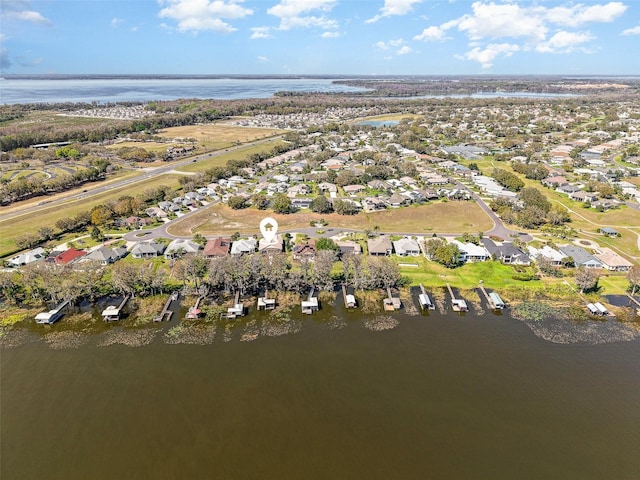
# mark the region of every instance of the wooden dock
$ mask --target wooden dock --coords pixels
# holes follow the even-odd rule
[[[317,297],[314,296],[315,289],[312,287],[309,294],[307,301],[301,301],[301,307],[302,313],[308,314],[312,314],[314,312],[319,310],[319,305]]]
[[[505,303],[497,293],[493,292],[488,293],[482,284],[479,284],[479,288],[485,297],[487,301],[490,308],[494,310],[501,310],[505,308]]]
[[[451,287],[447,282],[446,286],[449,292],[451,299],[451,304],[453,311],[460,312],[464,312],[468,311],[468,307],[465,300],[460,298],[460,299],[456,298]]]
[[[35,319],[36,323],[43,324],[53,324],[63,316],[62,310],[71,302],[67,300],[64,301],[55,308],[47,312],[42,312],[36,315]]]
[[[106,321],[116,321],[120,320],[121,311],[124,307],[130,298],[130,295],[126,295],[123,299],[119,306],[110,305],[102,312],[103,320]]]
[[[345,307],[348,308],[355,308],[357,307],[357,303],[354,295],[350,294],[347,293],[347,289],[345,285],[346,284],[342,284],[342,288],[343,298],[345,303]]]
[[[228,319],[233,319],[244,316],[244,308],[243,304],[239,300],[240,295],[240,291],[236,291],[236,293],[233,306],[228,307],[226,314],[222,314]]]
[[[419,301],[421,309],[435,310],[435,306],[430,298],[427,293],[422,283],[420,283],[419,287],[420,285],[421,292],[419,295]]]
[[[392,311],[399,310],[402,306],[401,300],[397,297],[393,297],[390,287],[387,287],[387,291],[388,297],[383,300],[384,311]]]
[[[153,318],[153,322],[161,322],[165,320],[170,320],[173,313],[170,309],[171,303],[179,298],[179,293],[176,291],[171,294],[167,300],[165,304],[163,309],[159,315]]]
[[[257,301],[257,304],[258,310],[272,310],[276,308],[276,300],[268,297],[268,291],[265,291],[265,293],[264,297],[259,297]]]
[[[185,314],[185,319],[198,319],[202,313],[200,309],[199,310],[199,306],[204,297],[205,296],[201,295],[197,299],[194,305],[195,306],[190,307],[186,315]]]

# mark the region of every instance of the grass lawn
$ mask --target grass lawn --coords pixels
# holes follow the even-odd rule
[[[205,235],[229,235],[237,231],[246,234],[258,233],[260,221],[266,216],[272,216],[278,223],[281,231],[309,228],[311,221],[326,220],[328,225],[322,228],[329,236],[336,233],[328,230],[344,229],[373,230],[376,225],[384,232],[402,232],[418,234],[428,234],[436,232],[466,232],[474,233],[490,230],[492,223],[479,206],[472,202],[439,202],[423,205],[419,205],[373,213],[360,213],[351,217],[335,214],[318,214],[305,209],[294,214],[286,215],[275,214],[270,210],[245,209],[235,210],[220,204],[205,208],[184,220],[172,224],[169,230],[170,234],[186,236],[198,233]]]
[[[183,139],[190,138],[194,139],[207,150],[217,150],[230,147],[238,144],[250,142],[284,133],[284,131],[276,129],[245,127],[217,124],[204,124],[200,125],[193,125],[173,127],[162,130],[156,135],[169,139],[181,138]]]
[[[202,172],[217,166],[225,166],[229,160],[243,160],[249,155],[256,153],[261,153],[270,151],[277,145],[283,144],[280,140],[274,139],[270,140],[268,139],[256,145],[251,145],[244,147],[237,148],[232,151],[221,154],[208,159],[202,159],[195,163],[188,164],[182,167],[177,168],[178,171],[191,172]]]
[[[90,210],[93,206],[104,203],[110,200],[115,200],[124,195],[131,194],[132,185],[128,185],[85,199],[71,200],[62,205],[57,205],[43,208],[36,212],[0,222],[0,256],[4,256],[16,250],[14,239],[27,232],[36,232],[41,226],[49,226],[56,230],[55,223],[58,219],[65,217],[72,217],[83,211]],[[162,185],[177,186],[180,175],[162,175],[162,176],[144,181],[135,184],[135,191],[140,191]]]

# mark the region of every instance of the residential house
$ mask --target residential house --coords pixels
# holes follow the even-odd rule
[[[164,255],[165,258],[168,259],[179,257],[183,255],[190,254],[196,254],[201,249],[200,245],[196,243],[191,240],[185,239],[175,239],[169,244],[165,250]]]
[[[315,246],[315,239],[310,239],[305,242],[295,245],[292,250],[292,255],[294,260],[308,259],[311,260],[315,258],[317,252]]]
[[[568,257],[566,255],[559,251],[547,245],[546,245],[539,249],[531,246],[527,247],[529,253],[532,258],[537,261],[544,260],[555,266],[560,266],[564,264],[564,260]]]
[[[365,186],[361,185],[347,185],[343,187],[345,194],[350,195],[354,195],[361,192],[365,190]]]
[[[482,238],[481,242],[491,256],[505,264],[524,265],[530,265],[531,261],[529,255],[516,247],[511,242],[505,242],[499,245],[489,238]]]
[[[311,198],[292,198],[291,201],[291,207],[297,209],[305,208],[307,209],[311,208],[311,207],[313,203],[313,199]]]
[[[258,244],[258,251],[261,253],[279,253],[283,252],[284,244],[282,235],[278,234],[270,241],[268,241],[264,238],[260,238]]]
[[[491,256],[485,247],[481,245],[477,245],[470,242],[461,242],[457,240],[451,240],[450,243],[455,244],[458,248],[460,252],[458,260],[461,262],[475,262],[484,261],[488,260]]]
[[[559,251],[567,256],[572,258],[576,267],[597,268],[602,268],[603,266],[601,261],[581,247],[570,244],[559,246]]]
[[[162,209],[159,207],[150,207],[145,210],[146,215],[153,218],[157,218],[161,219],[169,217],[168,216],[167,212]]]
[[[548,187],[557,188],[566,185],[568,185],[568,180],[563,176],[552,176],[546,178],[542,180],[541,181],[542,184]]]
[[[377,211],[384,210],[387,208],[386,202],[381,198],[372,197],[368,197],[362,200],[363,209],[367,212]]]
[[[584,191],[577,191],[569,195],[569,198],[575,201],[586,203],[591,203],[597,200],[598,198],[597,194]]]
[[[322,182],[317,185],[319,190],[322,192],[337,193],[338,189],[338,188],[335,184],[326,182]]]
[[[608,227],[603,227],[599,229],[600,233],[610,237],[619,237],[620,233],[616,230],[612,228]]]
[[[12,267],[19,267],[45,259],[45,251],[41,246],[30,251],[21,254],[9,259],[7,263]]]
[[[98,248],[93,250],[81,259],[80,261],[89,261],[91,260],[99,262],[102,265],[107,265],[113,263],[121,258],[126,255],[128,251],[122,247],[114,249],[109,248],[105,246],[102,246]]]
[[[367,246],[369,255],[376,256],[390,256],[393,252],[393,246],[388,236],[383,235],[378,237],[367,240]]]
[[[131,252],[132,257],[138,259],[150,258],[154,258],[160,256],[164,253],[166,246],[153,240],[151,241],[144,241],[138,242],[132,247]]]
[[[217,237],[217,238],[209,240],[205,246],[203,251],[203,255],[207,258],[221,257],[228,255],[231,243],[231,240],[227,238]]]
[[[600,247],[594,255],[602,264],[605,269],[612,271],[626,271],[630,270],[633,264],[615,252],[611,249],[606,247]]]
[[[52,252],[52,256],[47,259],[59,265],[65,265],[73,262],[77,259],[86,255],[88,253],[82,250],[78,250],[72,247],[62,252]]]
[[[411,199],[408,197],[399,193],[394,193],[388,198],[386,202],[389,207],[394,208],[398,208],[407,205],[411,203]]]
[[[233,242],[231,246],[230,255],[237,256],[254,253],[257,247],[257,240],[252,237],[247,239],[241,239]]]
[[[360,255],[362,252],[362,248],[360,244],[354,241],[350,240],[335,240],[335,244],[339,247],[339,254],[340,256],[348,254],[356,255]]]
[[[407,237],[403,238],[393,242],[393,247],[397,256],[403,257],[410,256],[414,257],[419,256],[421,252],[420,247],[417,241]]]

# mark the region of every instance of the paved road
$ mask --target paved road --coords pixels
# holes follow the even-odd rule
[[[78,193],[66,195],[54,200],[47,201],[46,197],[38,204],[22,208],[9,213],[0,214],[0,221],[3,221],[30,214],[39,210],[66,203],[77,200],[88,199],[95,195],[137,183],[170,172],[175,169],[192,163],[217,157],[230,152],[252,146],[273,141],[283,136],[276,136],[263,139],[218,151],[194,156],[166,165],[145,170],[143,174],[127,179],[113,182],[106,185],[98,186],[89,190]]]

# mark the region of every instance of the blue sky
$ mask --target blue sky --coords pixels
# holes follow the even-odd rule
[[[441,0],[196,0],[1,0],[0,25],[0,65],[2,73],[127,74],[340,74],[370,75],[403,74],[427,75],[450,74],[640,74],[640,0],[611,1],[501,0]]]

